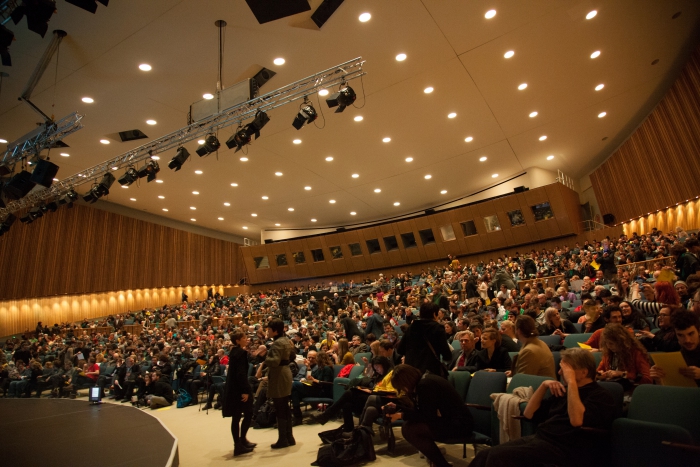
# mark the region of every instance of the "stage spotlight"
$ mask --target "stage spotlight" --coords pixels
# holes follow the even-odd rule
[[[13,223],[15,222],[17,218],[12,214],[8,214],[0,223],[0,236],[4,235],[7,231],[8,232]]]
[[[118,182],[123,186],[128,186],[134,183],[139,177],[139,175],[135,168],[129,167],[125,173],[119,178]]]
[[[196,153],[201,157],[217,151],[220,147],[220,143],[217,138],[215,134],[208,134],[205,139],[205,143],[197,148]]]
[[[56,201],[51,201],[53,202],[48,202],[40,207],[43,213],[54,212],[58,209],[58,205]]]
[[[341,88],[339,92],[333,94],[326,99],[329,108],[338,107],[335,113],[340,113],[344,111],[346,107],[353,104],[356,99],[356,94],[354,90],[349,86],[345,84],[345,87]]]
[[[176,152],[176,154],[169,163],[168,166],[170,169],[174,169],[175,171],[179,171],[184,163],[185,163],[190,156],[190,154],[187,149],[183,147],[179,147]]]
[[[58,204],[61,205],[67,205],[69,209],[73,207],[73,202],[77,200],[79,195],[76,191],[72,189],[64,195],[60,198],[59,197]]]
[[[248,135],[246,128],[240,128],[226,141],[227,148],[231,149],[236,148],[235,152],[237,152],[244,146],[250,143],[252,137]]]
[[[15,25],[19,23],[25,15],[27,19],[28,30],[38,33],[43,39],[48,29],[48,22],[56,10],[56,2],[53,0],[23,0],[22,4],[16,8],[10,15]]]
[[[66,2],[76,6],[89,12],[95,14],[97,10],[97,1],[98,1],[106,7],[108,6],[109,0],[70,0],[66,0]]]
[[[20,221],[24,223],[29,224],[33,222],[35,220],[43,216],[43,212],[40,207],[35,207],[31,209],[24,215],[25,216],[20,217]]]
[[[298,130],[300,130],[305,124],[309,124],[316,120],[318,116],[314,108],[306,98],[299,111],[299,112],[293,122],[292,126]]]
[[[109,194],[109,189],[115,181],[115,177],[110,173],[106,173],[100,182],[94,186],[93,186],[91,190],[83,196],[84,201],[91,203],[95,203],[98,199]]]
[[[260,132],[263,127],[270,121],[270,118],[265,111],[258,111],[253,121],[245,127],[247,133],[251,138],[254,134],[256,139],[260,137]]]
[[[140,178],[147,177],[147,182],[150,182],[156,179],[156,175],[160,170],[158,162],[152,159],[150,159],[143,168],[138,171],[138,177]]]
[[[14,39],[14,33],[3,25],[0,25],[0,56],[1,62],[3,66],[12,66],[10,53],[9,52],[9,47]]]

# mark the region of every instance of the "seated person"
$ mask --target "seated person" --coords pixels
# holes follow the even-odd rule
[[[649,331],[650,328],[649,323],[637,310],[633,308],[630,302],[626,301],[621,301],[619,305],[622,313],[622,324],[626,327],[638,331]]]
[[[682,375],[695,381],[700,387],[700,319],[694,312],[683,310],[679,310],[672,315],[671,322],[681,347],[681,353],[685,361],[688,366],[679,370]],[[666,373],[663,368],[655,365],[651,367],[650,375],[657,383],[662,384]]]
[[[600,349],[603,353],[603,357],[598,367],[598,380],[619,382],[627,392],[633,390],[635,384],[651,384],[650,367],[647,353],[642,344],[630,334],[628,329],[617,323],[609,323],[603,330]]]
[[[481,338],[482,350],[478,352],[476,360],[476,366],[477,370],[506,372],[511,369],[512,362],[507,350],[501,344],[501,334],[494,328],[486,328],[483,332]]]
[[[173,390],[169,383],[169,379],[164,377],[158,369],[154,372],[150,373],[150,382],[148,385],[147,394],[145,398],[146,405],[153,409],[170,406],[173,402],[175,400]]]
[[[500,325],[501,339],[501,345],[506,348],[507,352],[519,352],[521,346],[515,334],[515,320],[517,319],[518,313],[509,312],[509,319],[502,321]],[[510,318],[512,313],[512,321]]]
[[[603,308],[602,320],[607,324],[622,324],[622,312],[618,306],[607,306]],[[591,347],[592,351],[597,351],[600,347],[600,342],[604,327],[593,332],[593,333],[585,343],[587,345]],[[630,329],[630,334],[632,333]]]
[[[673,352],[681,350],[680,345],[676,336],[675,331],[671,323],[673,314],[676,308],[670,305],[665,305],[659,312],[657,324],[659,328],[655,334],[647,330],[638,331],[635,335],[645,347],[650,352],[656,351],[661,352]]]
[[[293,407],[294,426],[302,424],[301,400],[306,397],[331,397],[332,391],[332,385],[334,372],[333,363],[329,355],[322,351],[317,354],[317,365],[306,378],[304,382],[295,380],[292,384],[291,398]]]
[[[584,314],[579,318],[578,322],[583,324],[583,333],[592,333],[599,329],[603,328],[606,323],[601,317],[602,313],[601,307],[593,300],[587,300],[583,305]]]
[[[547,380],[542,383],[530,399],[523,413],[526,419],[541,420],[537,428],[536,434],[507,442],[479,452],[469,467],[503,466],[534,467],[549,464],[586,467],[598,464],[601,448],[605,440],[598,435],[582,431],[581,427],[610,429],[615,411],[615,403],[610,393],[595,382],[596,373],[595,360],[589,351],[572,347],[561,352],[561,365],[560,372],[565,384],[555,380]],[[547,391],[551,393],[551,397],[544,399]]]
[[[520,315],[516,321],[516,333],[518,340],[522,343],[522,347],[515,361],[514,370],[514,374],[519,373],[556,378],[554,358],[552,353],[547,344],[538,338],[538,334],[536,322],[532,317],[525,315]],[[510,376],[511,372],[507,370],[506,374]]]
[[[545,310],[545,324],[540,327],[540,335],[557,335],[561,337],[562,341],[567,335],[578,333],[578,331],[569,320],[561,318],[560,313],[556,308],[550,307]]]
[[[452,352],[453,357],[449,367],[453,371],[467,371],[472,372],[476,371],[476,361],[478,352],[475,347],[477,340],[471,331],[459,331],[455,336],[455,339],[459,341],[462,349],[457,349]]]

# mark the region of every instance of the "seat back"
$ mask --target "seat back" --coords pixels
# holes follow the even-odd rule
[[[365,368],[361,365],[359,366],[355,365],[351,370],[349,375],[349,379],[351,380],[358,377],[363,373],[364,369]]]
[[[700,444],[700,388],[687,388],[651,385],[640,385],[635,390],[629,407],[628,418],[642,421],[680,426],[690,433],[695,444]]]
[[[451,345],[454,351],[455,350],[461,350],[461,343],[459,342],[460,341],[456,339],[452,341]]]
[[[455,388],[457,392],[461,395],[463,400],[467,403],[467,395],[470,384],[472,378],[470,373],[467,371],[450,371],[448,375],[448,380]]]
[[[697,454],[663,445],[662,441],[686,444],[692,444],[692,437],[688,431],[678,426],[634,420],[626,418],[619,418],[613,422],[611,439],[612,453],[612,460],[610,464],[619,467],[652,467],[672,464],[682,466],[697,465]]]
[[[402,336],[403,334],[403,332],[400,326],[393,326],[394,329],[398,336]]]
[[[492,407],[493,400],[489,397],[494,393],[503,393],[506,389],[507,379],[505,373],[499,372],[491,372],[479,371],[473,374],[467,393],[466,403],[477,404]],[[474,408],[470,408],[471,413],[474,421],[474,431],[482,434],[491,437],[491,412]]]
[[[358,353],[354,355],[354,359],[356,363],[358,363],[362,365],[364,365],[364,363],[362,359],[363,357],[367,358],[368,361],[371,361],[372,357],[372,353],[370,352],[361,352],[363,353]]]
[[[546,343],[548,345],[561,345],[561,337],[557,335],[550,335],[546,336],[539,336],[539,339]]]
[[[583,323],[572,323],[575,328],[577,329],[578,333],[582,333],[583,331]]]
[[[609,392],[612,396],[615,402],[616,412],[614,415],[614,418],[618,418],[623,415],[624,392],[623,386],[621,384],[614,382],[599,382],[598,384]]]
[[[582,333],[580,334],[570,334],[564,339],[563,344],[566,348],[571,348],[578,347],[578,342],[586,342],[592,335],[592,333]]]
[[[507,393],[512,394],[514,389],[520,387],[532,387],[535,392],[544,380],[550,380],[553,378],[519,373],[513,376],[507,388]]]
[[[337,378],[340,372],[345,365],[334,365],[333,368],[334,369],[333,373],[333,377],[334,379]]]
[[[554,359],[555,369],[555,375],[559,375],[560,366],[561,360],[561,355],[559,351],[553,351],[552,354]]]

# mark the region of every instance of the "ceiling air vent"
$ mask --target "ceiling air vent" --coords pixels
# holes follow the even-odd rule
[[[138,129],[123,131],[118,132],[122,142],[126,142],[135,140],[148,138],[148,136]]]

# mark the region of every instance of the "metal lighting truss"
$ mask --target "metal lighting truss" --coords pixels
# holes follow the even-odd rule
[[[83,116],[75,112],[56,122],[48,122],[44,124],[36,130],[24,136],[19,140],[9,144],[0,162],[0,165],[4,165],[10,167],[25,158],[29,158],[40,153],[43,150],[51,147],[54,143],[83,128],[82,121]]]
[[[248,119],[253,118],[258,111],[266,112],[298,100],[322,89],[343,84],[366,74],[363,69],[364,60],[360,57],[316,73],[266,94],[229,108],[211,116],[200,120],[169,134],[138,147],[121,155],[84,170],[53,184],[49,189],[33,191],[23,198],[8,204],[6,208],[0,210],[0,217],[35,205],[41,201],[59,196],[80,185],[98,180],[106,173],[137,164],[148,159],[152,156],[180,146],[188,142],[233,125],[237,125]]]

